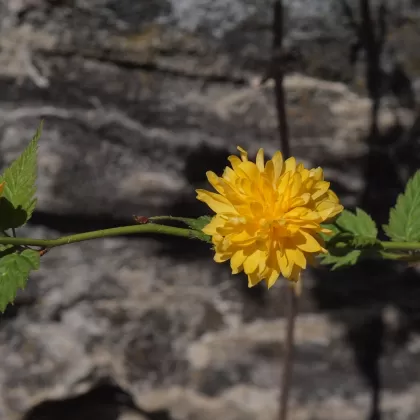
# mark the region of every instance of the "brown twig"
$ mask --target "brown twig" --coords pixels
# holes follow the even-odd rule
[[[281,147],[284,158],[288,158],[290,154],[289,132],[286,108],[286,97],[283,83],[284,75],[284,63],[282,63],[282,56],[284,34],[284,8],[281,0],[276,0],[273,8],[274,12],[272,34],[273,32],[273,47],[271,67],[269,71],[275,83],[274,91]],[[295,323],[298,311],[298,296],[291,286],[288,290],[288,297],[289,303],[287,311],[287,332],[286,336],[282,377],[280,395],[280,399],[279,420],[287,420],[289,392],[291,386],[292,378],[292,371],[294,355],[294,335]]]
[[[297,313],[298,315],[298,307],[299,299],[298,295],[291,286],[288,291],[287,325],[287,331],[284,354],[284,362],[282,376],[280,399],[279,420],[287,420],[288,409],[289,393],[291,387],[294,358],[294,352],[295,348],[294,343],[294,335]]]
[[[284,157],[287,158],[290,156],[289,131],[286,110],[286,98],[283,84],[284,74],[284,63],[281,62],[283,45],[284,31],[284,8],[281,0],[276,0],[274,4],[273,35],[273,43],[272,74],[275,84],[274,88],[278,123],[278,128],[280,137],[281,149]]]

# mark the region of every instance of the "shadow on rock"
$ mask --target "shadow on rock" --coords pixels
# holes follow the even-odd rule
[[[117,420],[122,413],[126,411],[130,411],[137,414],[143,418],[150,420],[172,420],[167,410],[147,411],[138,406],[131,395],[120,387],[110,382],[107,382],[99,384],[84,394],[76,397],[58,400],[48,400],[41,403],[33,408],[23,416],[22,420],[72,420],[76,419],[81,420],[90,420],[94,419],[109,420]]]
[[[346,325],[347,339],[354,352],[355,362],[371,393],[371,409],[368,420],[381,420],[380,398],[383,387],[380,361],[387,349],[404,346],[412,333],[420,331],[419,315],[420,311],[420,278],[415,270],[387,261],[365,261],[354,267],[333,272],[322,269],[314,270],[316,281],[313,294],[321,310],[334,312],[334,318]],[[374,133],[367,138],[368,152],[363,166],[364,170],[365,188],[358,201],[358,206],[367,211],[374,219],[379,227],[388,221],[390,207],[395,205],[397,195],[403,191],[406,181],[418,167],[420,156],[418,152],[416,122],[409,130],[405,130],[397,123],[385,133]],[[386,313],[389,308],[393,308],[398,314],[398,318],[394,324],[387,321]]]

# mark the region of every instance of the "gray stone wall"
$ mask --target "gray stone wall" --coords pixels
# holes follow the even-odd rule
[[[271,49],[271,2],[264,0],[156,0],[150,1],[4,0],[0,2],[0,162],[3,167],[21,153],[42,117],[45,121],[39,152],[38,207],[32,222],[18,233],[35,237],[48,237],[132,223],[132,214],[200,216],[207,208],[196,202],[194,189],[205,186],[205,170],[221,171],[238,144],[254,153],[262,146],[270,156],[279,146],[271,82],[256,84],[265,72]],[[214,263],[208,246],[194,242],[156,237],[128,237],[93,241],[59,248],[43,257],[41,269],[32,275],[26,289],[0,319],[0,419],[110,418],[172,420],[273,420],[276,415],[285,330],[284,285],[280,284],[268,293],[262,288],[248,290],[243,276],[231,276],[228,267]],[[368,418],[373,393],[380,390],[383,419],[415,420],[419,415],[419,338],[416,334],[420,283],[414,270],[404,271],[398,267],[365,265],[359,269],[330,273],[324,270],[307,271],[297,330],[297,350],[290,419],[297,420],[348,420]],[[355,37],[336,1],[287,1],[289,73],[285,81],[293,154],[308,165],[322,165],[345,205],[387,206],[418,163],[416,113],[388,94],[378,119],[382,137],[374,144],[369,140],[370,102],[365,90],[363,55],[353,68],[349,63],[349,50]],[[400,62],[414,89],[420,72],[418,20],[419,10],[414,1],[391,2],[389,30],[384,58],[389,68]],[[133,397],[130,404],[108,390],[86,397],[100,379],[110,378]]]

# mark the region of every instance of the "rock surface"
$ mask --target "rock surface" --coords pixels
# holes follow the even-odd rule
[[[42,117],[45,121],[39,153],[38,207],[31,223],[19,231],[21,236],[48,237],[132,223],[132,214],[200,216],[207,210],[195,200],[194,189],[205,185],[205,170],[220,171],[238,144],[254,153],[263,146],[269,156],[278,148],[277,127],[271,82],[258,87],[254,82],[264,74],[270,54],[270,2],[198,0],[149,1],[6,0],[0,1],[0,86],[0,163],[4,167],[22,151]],[[247,289],[245,279],[214,263],[206,245],[157,237],[127,237],[94,241],[59,248],[47,254],[16,302],[0,319],[0,353],[3,364],[0,374],[0,420],[40,420],[31,410],[48,401],[58,402],[44,418],[93,418],[76,410],[106,406],[109,418],[169,420],[273,420],[276,416],[285,331],[284,284],[267,293],[263,288]],[[381,407],[385,419],[414,420],[420,415],[419,394],[420,339],[417,335],[419,290],[415,272],[369,266],[332,275],[322,270],[307,272],[297,331],[297,351],[291,411],[293,420],[363,419],[371,409],[371,393],[382,391]],[[392,202],[401,187],[392,170],[404,181],[413,168],[410,163],[420,152],[412,145],[418,134],[414,112],[387,104],[380,113],[381,143],[368,142],[370,104],[345,55],[353,39],[334,1],[288,1],[288,48],[299,51],[286,81],[293,154],[309,165],[322,165],[345,205]],[[414,85],[420,71],[415,62],[419,37],[414,30],[418,14],[408,0],[392,17],[404,23],[392,26],[389,45],[404,46],[400,57]],[[87,393],[100,379],[108,377],[129,393],[140,411],[116,399],[75,400],[71,408],[65,401]]]

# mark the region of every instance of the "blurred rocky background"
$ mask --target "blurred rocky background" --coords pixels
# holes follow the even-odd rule
[[[41,119],[45,120],[39,153],[38,208],[31,223],[17,233],[22,236],[49,237],[133,223],[132,214],[201,216],[207,209],[195,200],[194,188],[206,186],[205,170],[221,171],[238,144],[254,153],[262,146],[269,157],[279,146],[272,80],[265,78],[272,53],[272,0],[0,0],[0,163],[3,168],[23,150]],[[212,262],[212,255],[206,244],[151,236],[99,240],[57,248],[43,257],[41,269],[32,275],[26,289],[0,319],[0,420],[102,419],[107,420],[272,420],[276,418],[285,332],[284,286],[280,283],[268,293],[263,287],[248,290],[244,276],[231,276],[228,267]],[[419,0],[287,0],[286,5],[286,41],[281,63],[287,73],[285,83],[293,154],[308,165],[321,165],[346,206],[359,205],[372,212],[379,224],[386,221],[387,211],[409,176],[419,167],[420,7]],[[290,416],[294,420],[414,420],[420,417],[420,337],[417,333],[420,317],[420,278],[414,268],[368,263],[360,267],[331,273],[323,268],[307,272],[297,327],[297,347]]]

